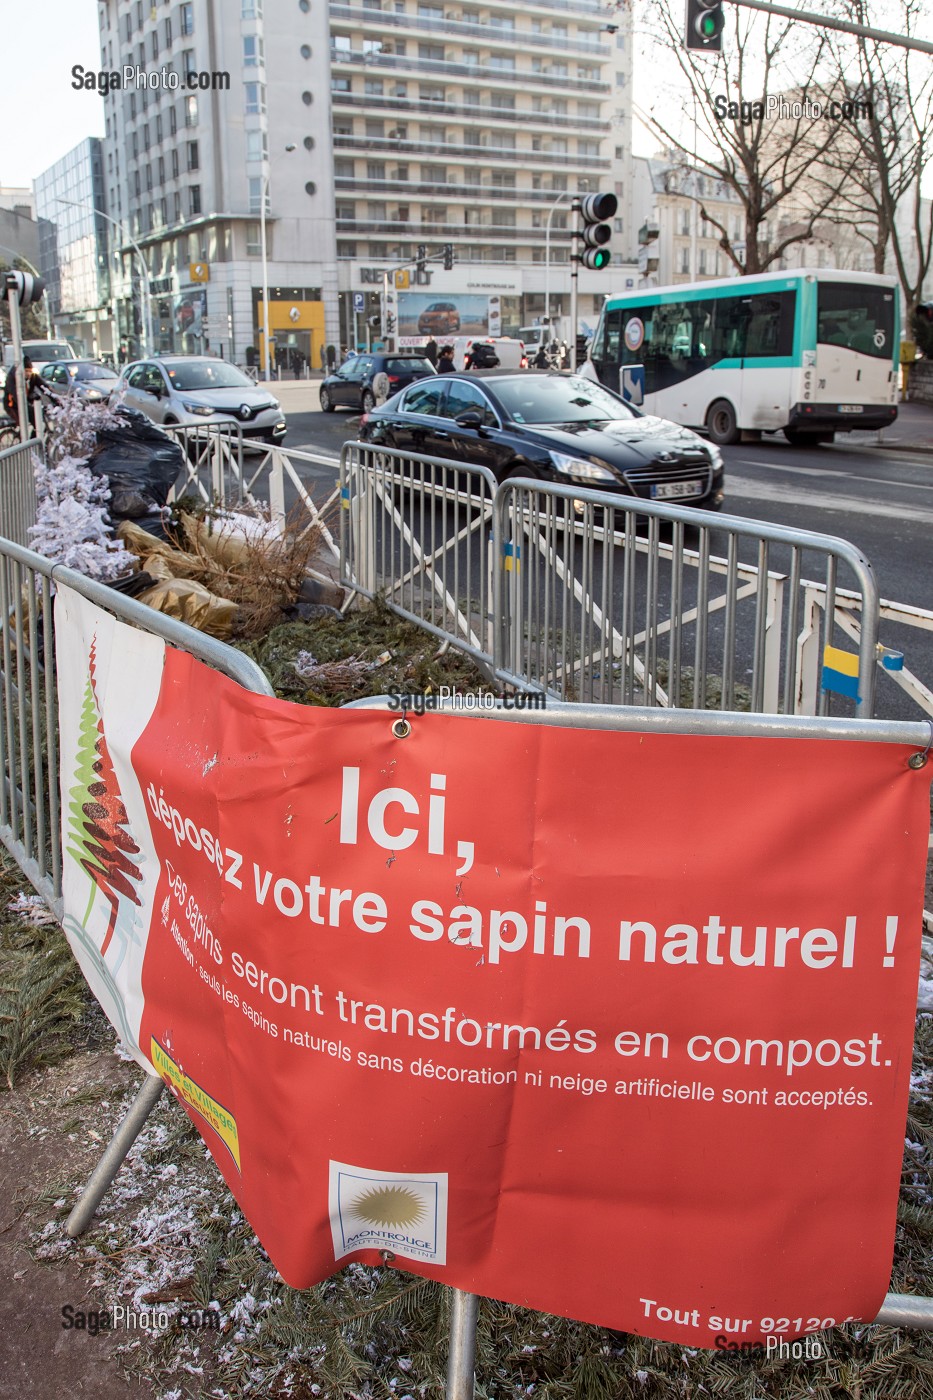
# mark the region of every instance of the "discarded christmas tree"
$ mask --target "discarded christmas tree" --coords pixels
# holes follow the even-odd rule
[[[69,850],[110,903],[110,919],[100,951],[105,956],[114,932],[122,895],[138,907],[142,903],[131,881],[142,879],[141,873],[130,857],[141,853],[128,831],[129,821],[108,747],[96,694],[95,676],[96,644],[92,644],[89,659],[88,681],[82,706],[77,755],[76,784],[70,791],[71,843]],[[86,925],[94,893],[84,920]]]

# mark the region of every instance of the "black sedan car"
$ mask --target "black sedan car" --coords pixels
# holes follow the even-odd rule
[[[93,360],[72,360],[47,363],[43,368],[40,377],[43,383],[56,397],[76,397],[84,403],[108,402],[118,383],[118,377],[114,370],[101,362]]]
[[[408,452],[489,467],[498,481],[517,475],[630,494],[655,501],[674,501],[718,510],[723,500],[723,462],[717,447],[687,429],[663,419],[643,415],[605,387],[581,376],[542,372],[497,370],[443,375],[411,386],[362,418],[360,440]]]
[[[414,354],[373,352],[356,355],[342,364],[338,370],[324,379],[320,389],[320,406],[323,411],[331,412],[338,407],[349,407],[358,412],[367,412],[375,407],[377,402],[374,381],[378,374],[384,373],[388,381],[388,395],[393,396],[415,380],[435,374],[435,368],[430,359],[420,353]]]

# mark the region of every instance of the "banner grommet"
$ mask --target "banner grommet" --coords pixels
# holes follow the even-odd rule
[[[409,721],[403,717],[394,721],[391,727],[393,735],[397,738],[402,739],[406,738],[412,733],[412,727]]]

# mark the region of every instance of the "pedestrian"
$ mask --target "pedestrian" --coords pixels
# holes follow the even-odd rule
[[[533,367],[537,369],[546,369],[550,368],[550,360],[546,349],[543,342],[539,347],[533,361]]]
[[[440,350],[436,368],[438,374],[449,373],[455,370],[454,352],[452,345],[445,345]]]
[[[30,356],[23,354],[23,367],[27,402],[30,421],[34,429],[36,421],[35,404],[40,395],[41,383],[38,375],[33,369]],[[3,399],[3,406],[7,415],[18,428],[20,424],[19,402],[16,378],[16,366],[12,365],[9,370],[4,386]]]
[[[344,363],[353,357],[356,351],[351,351],[347,345],[342,345],[341,350],[341,361]]]
[[[426,356],[436,368],[438,360],[438,346],[436,340],[431,336],[424,348]]]
[[[327,372],[328,365],[327,356],[327,346],[322,342],[320,349],[320,358],[321,370],[325,375]]]

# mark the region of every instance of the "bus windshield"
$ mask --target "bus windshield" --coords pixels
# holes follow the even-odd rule
[[[893,351],[894,321],[894,291],[890,288],[820,281],[818,295],[818,315],[817,338],[819,344],[843,347],[880,359],[891,359]]]

